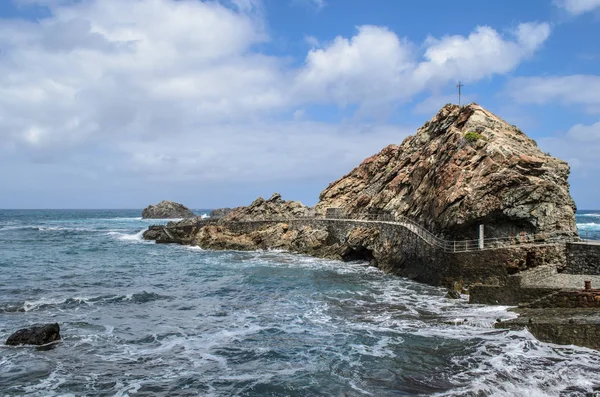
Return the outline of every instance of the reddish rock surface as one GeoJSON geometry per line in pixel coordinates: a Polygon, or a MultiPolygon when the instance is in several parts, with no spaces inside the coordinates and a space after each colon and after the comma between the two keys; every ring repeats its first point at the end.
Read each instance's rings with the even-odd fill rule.
{"type": "Polygon", "coordinates": [[[488,236],[505,236],[522,232],[569,236],[577,235],[575,220],[575,204],[570,195],[568,182],[569,168],[567,163],[542,152],[535,142],[518,129],[476,104],[461,107],[449,104],[445,106],[413,136],[407,137],[400,146],[390,145],[377,154],[368,158],[345,176],[329,185],[321,194],[315,211],[323,214],[327,208],[338,207],[347,214],[384,212],[409,217],[432,231],[456,238],[473,237],[478,224],[486,223],[488,236]]]}

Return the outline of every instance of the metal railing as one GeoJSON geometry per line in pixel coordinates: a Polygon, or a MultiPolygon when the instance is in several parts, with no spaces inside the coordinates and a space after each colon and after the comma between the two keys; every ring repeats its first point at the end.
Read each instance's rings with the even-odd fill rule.
{"type": "Polygon", "coordinates": [[[546,233],[534,234],[523,232],[516,235],[512,235],[504,237],[484,238],[481,245],[479,239],[447,240],[434,234],[421,225],[411,219],[404,216],[394,216],[390,214],[355,214],[351,215],[338,216],[328,219],[342,220],[358,222],[371,222],[391,224],[401,226],[409,230],[430,245],[445,252],[463,252],[499,248],[503,247],[527,244],[547,244],[553,242],[578,241],[581,239],[567,237],[562,233],[556,233],[550,234],[546,233]]]}
{"type": "MultiPolygon", "coordinates": [[[[418,223],[404,216],[395,216],[391,214],[371,214],[359,213],[357,214],[335,214],[335,216],[306,216],[292,217],[274,216],[252,217],[252,219],[234,219],[230,221],[243,223],[258,222],[263,222],[267,223],[276,222],[307,221],[315,220],[328,221],[338,221],[360,223],[374,223],[394,225],[407,229],[429,245],[444,252],[457,253],[483,250],[528,244],[541,245],[558,242],[583,241],[579,237],[567,237],[562,233],[547,233],[533,234],[524,232],[514,235],[502,237],[484,238],[482,243],[477,239],[449,240],[437,236],[418,223]]],[[[220,218],[213,217],[195,221],[198,226],[217,222],[220,218]]],[[[177,229],[178,225],[159,225],[166,229],[177,229]]]]}

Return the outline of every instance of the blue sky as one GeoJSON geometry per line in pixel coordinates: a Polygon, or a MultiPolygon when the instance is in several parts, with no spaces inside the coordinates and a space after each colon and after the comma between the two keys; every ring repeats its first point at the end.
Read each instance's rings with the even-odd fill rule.
{"type": "Polygon", "coordinates": [[[398,144],[449,102],[456,102],[456,81],[464,81],[464,101],[474,101],[521,128],[545,150],[571,164],[571,190],[579,209],[600,209],[600,40],[600,0],[462,1],[458,3],[435,0],[412,2],[385,0],[229,0],[204,2],[191,0],[7,0],[0,2],[0,163],[0,208],[140,208],[167,198],[197,208],[246,205],[259,195],[268,197],[276,190],[287,199],[298,199],[311,206],[323,188],[390,143],[398,144]]]}

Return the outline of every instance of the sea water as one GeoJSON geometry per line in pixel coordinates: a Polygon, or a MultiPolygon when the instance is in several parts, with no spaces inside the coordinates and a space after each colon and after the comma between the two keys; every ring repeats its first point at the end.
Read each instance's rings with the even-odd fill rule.
{"type": "MultiPolygon", "coordinates": [[[[446,300],[444,290],[388,275],[364,263],[346,263],[275,251],[242,252],[230,251],[217,252],[176,245],[159,245],[141,240],[142,231],[155,221],[142,220],[136,210],[0,211],[0,340],[4,341],[15,330],[36,323],[59,322],[63,340],[46,348],[0,346],[0,396],[401,396],[405,395],[508,396],[582,396],[600,389],[600,353],[591,349],[538,342],[528,331],[494,330],[495,320],[515,317],[507,308],[468,304],[466,299],[446,300]]],[[[579,212],[577,221],[590,238],[600,238],[600,212],[579,212]]]]}

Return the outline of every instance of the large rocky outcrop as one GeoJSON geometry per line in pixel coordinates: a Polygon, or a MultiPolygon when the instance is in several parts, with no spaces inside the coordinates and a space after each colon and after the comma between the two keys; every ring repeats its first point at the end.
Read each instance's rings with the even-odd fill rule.
{"type": "Polygon", "coordinates": [[[266,200],[261,197],[257,198],[250,206],[244,207],[239,207],[232,210],[220,219],[225,222],[233,221],[256,220],[262,220],[283,219],[305,217],[311,215],[311,209],[298,201],[284,201],[279,193],[274,193],[270,198],[266,200]]]}
{"type": "Polygon", "coordinates": [[[212,210],[209,215],[210,217],[214,219],[223,217],[224,216],[231,212],[234,209],[230,208],[219,208],[212,210]]]}
{"type": "Polygon", "coordinates": [[[143,210],[142,214],[142,218],[147,219],[161,219],[184,218],[192,218],[196,216],[192,211],[183,205],[178,203],[166,200],[164,200],[156,205],[150,205],[143,210]]]}
{"type": "Polygon", "coordinates": [[[478,245],[468,245],[463,239],[476,237],[479,223],[486,224],[486,237],[503,237],[524,232],[538,234],[536,243],[576,236],[575,209],[567,181],[569,168],[566,163],[541,152],[534,142],[518,129],[477,105],[466,106],[446,105],[439,113],[399,146],[391,145],[364,161],[356,168],[323,191],[315,208],[309,208],[296,201],[284,201],[277,192],[269,199],[258,198],[249,206],[236,208],[220,218],[203,220],[191,219],[150,228],[143,236],[161,243],[193,244],[204,248],[246,250],[274,248],[345,260],[366,260],[384,270],[432,284],[444,284],[481,282],[499,284],[516,271],[562,261],[559,244],[527,245],[524,238],[517,241],[523,246],[484,251],[470,251],[478,245]],[[441,237],[455,241],[442,249],[434,244],[436,238],[426,234],[417,226],[407,223],[377,223],[327,219],[322,218],[333,207],[339,213],[361,218],[367,213],[409,218],[441,237]]]}
{"type": "Polygon", "coordinates": [[[406,216],[433,231],[451,238],[475,237],[478,223],[486,224],[487,236],[505,236],[522,232],[569,236],[576,236],[575,205],[569,193],[569,167],[567,163],[542,152],[533,141],[517,128],[476,104],[461,107],[449,104],[445,106],[413,136],[407,137],[400,146],[390,145],[377,154],[363,161],[359,166],[324,190],[316,207],[317,213],[324,213],[327,208],[340,208],[344,214],[383,213],[406,216]]]}

